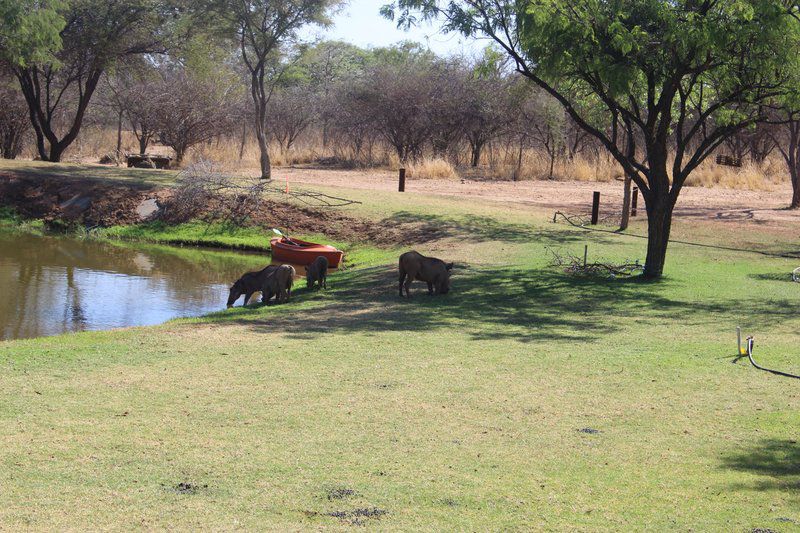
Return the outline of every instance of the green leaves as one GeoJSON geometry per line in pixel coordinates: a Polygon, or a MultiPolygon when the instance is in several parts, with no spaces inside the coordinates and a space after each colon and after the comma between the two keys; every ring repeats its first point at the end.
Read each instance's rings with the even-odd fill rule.
{"type": "Polygon", "coordinates": [[[0,57],[15,66],[23,67],[36,63],[56,64],[54,54],[61,49],[62,42],[60,34],[66,23],[61,13],[66,6],[64,2],[57,0],[44,1],[26,0],[0,0],[0,57]]]}

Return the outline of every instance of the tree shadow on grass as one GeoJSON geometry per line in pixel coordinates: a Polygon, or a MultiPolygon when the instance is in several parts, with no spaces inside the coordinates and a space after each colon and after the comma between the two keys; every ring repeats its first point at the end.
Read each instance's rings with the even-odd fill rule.
{"type": "MultiPolygon", "coordinates": [[[[611,280],[578,278],[551,269],[533,270],[516,267],[462,268],[453,273],[451,293],[444,295],[429,296],[423,283],[415,282],[412,287],[412,298],[399,298],[396,269],[389,267],[378,267],[344,273],[331,280],[337,291],[323,295],[320,307],[304,311],[300,320],[291,312],[271,313],[268,320],[259,311],[237,313],[229,318],[222,314],[213,317],[214,321],[233,321],[264,333],[280,330],[297,338],[313,338],[325,333],[428,332],[449,329],[459,330],[476,340],[512,339],[522,342],[553,340],[593,341],[619,330],[625,322],[634,319],[643,327],[674,322],[687,326],[734,320],[738,307],[728,300],[700,302],[673,298],[668,295],[674,281],[644,282],[637,278],[611,280]]],[[[755,321],[753,326],[795,316],[794,308],[785,301],[747,301],[755,321]]],[[[304,300],[306,292],[296,292],[295,300],[304,300]]]]}
{"type": "Polygon", "coordinates": [[[752,274],[748,274],[748,278],[749,278],[761,281],[774,281],[793,282],[792,276],[791,272],[786,272],[784,273],[770,273],[752,274]]]}
{"type": "Polygon", "coordinates": [[[763,439],[753,448],[736,452],[724,457],[722,461],[722,468],[763,476],[751,485],[740,484],[735,488],[765,491],[775,490],[792,492],[800,499],[800,445],[797,440],[763,439]]]}
{"type": "MultiPolygon", "coordinates": [[[[450,217],[438,215],[428,215],[402,211],[382,220],[380,224],[386,227],[408,226],[415,235],[415,239],[406,239],[406,241],[423,243],[450,237],[461,237],[480,242],[495,241],[522,243],[536,242],[547,245],[555,245],[587,240],[588,236],[585,231],[560,227],[557,231],[547,230],[528,224],[501,222],[491,217],[469,214],[459,217],[450,217]]],[[[600,234],[595,234],[590,238],[595,242],[607,243],[616,242],[600,234]]]]}

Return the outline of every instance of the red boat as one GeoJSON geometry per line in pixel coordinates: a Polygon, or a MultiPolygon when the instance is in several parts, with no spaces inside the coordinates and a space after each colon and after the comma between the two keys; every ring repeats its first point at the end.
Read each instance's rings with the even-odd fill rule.
{"type": "Polygon", "coordinates": [[[329,268],[337,268],[342,260],[343,256],[343,252],[332,246],[308,242],[293,238],[284,237],[275,237],[270,241],[273,259],[279,261],[300,265],[307,265],[314,261],[318,256],[323,256],[327,258],[329,263],[329,268]]]}

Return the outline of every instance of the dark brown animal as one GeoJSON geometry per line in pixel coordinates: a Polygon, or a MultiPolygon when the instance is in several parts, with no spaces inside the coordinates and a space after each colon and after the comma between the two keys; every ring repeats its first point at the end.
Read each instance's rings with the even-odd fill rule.
{"type": "Polygon", "coordinates": [[[306,274],[307,288],[311,289],[318,281],[318,287],[327,289],[326,277],[329,264],[328,260],[323,256],[318,256],[313,262],[306,267],[306,274]]]}
{"type": "Polygon", "coordinates": [[[429,294],[445,294],[449,292],[450,286],[450,277],[453,264],[445,262],[439,259],[424,256],[415,251],[410,251],[401,255],[399,259],[399,284],[400,296],[403,297],[403,288],[405,287],[406,296],[410,297],[409,287],[414,280],[423,281],[427,283],[429,294]]]}
{"type": "Polygon", "coordinates": [[[261,290],[267,277],[279,267],[276,265],[270,265],[257,272],[249,272],[245,274],[231,286],[227,303],[228,308],[232,307],[236,300],[243,294],[245,295],[244,305],[246,305],[253,294],[261,290]]]}
{"type": "Polygon", "coordinates": [[[291,295],[291,290],[296,272],[293,266],[287,265],[281,265],[265,278],[264,283],[261,289],[262,293],[262,303],[267,303],[274,296],[276,296],[276,303],[283,303],[288,301],[291,295]]]}

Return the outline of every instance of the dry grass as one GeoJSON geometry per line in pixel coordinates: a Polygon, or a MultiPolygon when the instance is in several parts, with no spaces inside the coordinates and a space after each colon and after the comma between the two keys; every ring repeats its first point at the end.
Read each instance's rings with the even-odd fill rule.
{"type": "Polygon", "coordinates": [[[439,158],[427,159],[408,165],[407,169],[409,178],[414,179],[459,179],[459,174],[451,163],[443,159],[439,158]]]}
{"type": "MultiPolygon", "coordinates": [[[[550,179],[550,160],[546,154],[536,150],[528,149],[523,152],[521,166],[518,160],[518,153],[495,158],[495,163],[487,167],[480,167],[480,173],[492,179],[517,181],[530,180],[545,180],[550,179]]],[[[586,158],[579,155],[572,160],[558,159],[554,162],[553,175],[552,179],[560,181],[592,181],[609,182],[614,180],[616,176],[620,175],[619,165],[614,161],[603,158],[596,160],[586,158]]]]}
{"type": "MultiPolygon", "coordinates": [[[[418,162],[407,165],[409,179],[456,179],[460,177],[496,180],[545,180],[549,178],[549,158],[542,150],[524,149],[520,165],[518,151],[511,146],[498,145],[484,148],[480,166],[475,169],[466,166],[469,159],[468,150],[462,149],[447,159],[426,156],[418,162]]],[[[783,163],[777,156],[761,165],[749,163],[740,168],[717,165],[711,157],[694,171],[686,183],[690,186],[772,191],[787,179],[783,163]]],[[[251,131],[243,147],[239,134],[196,146],[189,150],[185,161],[187,165],[200,160],[212,160],[231,170],[258,168],[259,150],[251,131]]],[[[553,179],[561,181],[610,182],[621,175],[621,169],[615,161],[603,154],[598,158],[580,154],[573,159],[558,158],[554,164],[553,179]]],[[[273,165],[280,167],[301,164],[312,164],[326,157],[344,162],[346,150],[332,144],[324,149],[320,137],[315,132],[303,136],[289,151],[282,152],[276,143],[270,144],[270,154],[273,165]]],[[[94,162],[104,155],[113,153],[116,147],[116,129],[91,125],[83,129],[78,139],[67,151],[65,160],[72,162],[94,162]]],[[[350,161],[353,166],[368,168],[383,167],[395,170],[401,166],[395,152],[377,143],[369,160],[350,161]]],[[[131,131],[122,131],[122,152],[138,152],[138,144],[131,131]]],[[[171,148],[152,144],[148,151],[156,153],[171,154],[171,148]]],[[[24,150],[22,157],[32,159],[35,155],[32,144],[24,150]]]]}
{"type": "Polygon", "coordinates": [[[686,184],[691,186],[712,187],[720,187],[734,189],[761,190],[772,191],[786,178],[784,169],[780,168],[778,161],[768,161],[761,165],[750,162],[745,163],[741,168],[718,165],[710,158],[697,168],[689,177],[686,184]]]}
{"type": "MultiPolygon", "coordinates": [[[[248,138],[243,148],[240,139],[220,139],[192,148],[187,157],[187,163],[197,162],[201,160],[214,161],[226,167],[236,169],[257,167],[259,160],[259,151],[257,142],[252,138],[248,138]]],[[[272,164],[278,166],[288,166],[298,164],[307,164],[316,161],[322,153],[316,146],[306,143],[299,143],[283,153],[277,143],[270,143],[270,156],[272,164]]]]}

